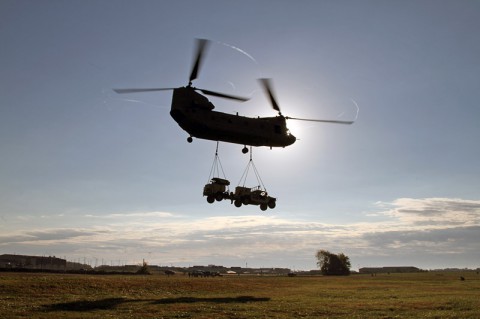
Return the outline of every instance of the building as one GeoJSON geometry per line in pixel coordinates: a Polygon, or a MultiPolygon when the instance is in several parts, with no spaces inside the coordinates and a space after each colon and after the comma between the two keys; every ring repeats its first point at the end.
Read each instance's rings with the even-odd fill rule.
{"type": "Polygon", "coordinates": [[[61,259],[54,256],[53,257],[37,256],[32,256],[9,254],[0,255],[0,268],[14,268],[37,269],[62,270],[66,269],[67,263],[65,259],[61,259]]]}

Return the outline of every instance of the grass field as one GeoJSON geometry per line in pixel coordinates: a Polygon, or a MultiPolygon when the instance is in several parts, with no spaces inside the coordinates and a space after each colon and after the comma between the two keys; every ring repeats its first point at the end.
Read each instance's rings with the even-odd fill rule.
{"type": "Polygon", "coordinates": [[[190,278],[180,275],[168,277],[161,275],[144,276],[110,275],[76,275],[52,274],[0,273],[0,318],[480,318],[480,276],[474,272],[456,273],[438,273],[431,272],[414,274],[384,274],[373,277],[365,275],[354,275],[347,277],[292,277],[240,276],[209,278],[190,278]],[[462,282],[460,276],[466,278],[462,282]]]}

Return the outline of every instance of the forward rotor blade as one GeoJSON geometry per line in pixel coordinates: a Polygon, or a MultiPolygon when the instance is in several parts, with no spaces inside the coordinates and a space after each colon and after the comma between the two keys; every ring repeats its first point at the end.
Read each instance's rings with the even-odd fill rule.
{"type": "Polygon", "coordinates": [[[280,109],[275,97],[274,96],[271,83],[271,79],[263,78],[264,79],[259,79],[259,80],[263,86],[264,90],[269,97],[271,102],[272,107],[280,113],[280,109]]]}
{"type": "Polygon", "coordinates": [[[319,122],[329,123],[340,124],[351,124],[355,122],[353,121],[346,121],[330,120],[326,120],[310,119],[300,118],[288,117],[289,116],[285,117],[288,121],[289,119],[296,120],[306,121],[319,122]]]}
{"type": "Polygon", "coordinates": [[[224,98],[241,101],[247,101],[250,99],[248,98],[240,97],[226,94],[212,91],[201,89],[196,88],[196,90],[198,90],[207,95],[209,95],[224,98]]]}
{"type": "Polygon", "coordinates": [[[173,90],[175,88],[129,88],[125,89],[113,89],[116,93],[120,94],[133,93],[150,92],[159,91],[169,90],[173,90]]]}
{"type": "Polygon", "coordinates": [[[195,79],[197,78],[198,72],[201,65],[204,53],[206,48],[209,41],[205,39],[197,39],[196,43],[196,47],[195,60],[191,73],[189,80],[189,82],[191,82],[195,79]]]}

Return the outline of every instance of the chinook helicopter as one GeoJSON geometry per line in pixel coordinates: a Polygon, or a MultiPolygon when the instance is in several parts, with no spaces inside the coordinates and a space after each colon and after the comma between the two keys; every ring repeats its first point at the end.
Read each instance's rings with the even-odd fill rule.
{"type": "Polygon", "coordinates": [[[279,113],[274,117],[258,117],[254,118],[214,111],[214,105],[203,95],[196,91],[200,91],[202,94],[245,102],[248,98],[231,95],[193,87],[191,82],[196,79],[206,50],[210,40],[202,39],[196,39],[196,52],[194,56],[194,62],[187,86],[176,88],[138,88],[114,89],[115,92],[121,94],[173,90],[173,94],[170,114],[180,127],[189,134],[187,140],[190,144],[195,138],[239,144],[244,146],[242,152],[247,154],[249,146],[285,147],[291,145],[296,141],[296,137],[289,132],[286,123],[286,119],[343,124],[352,124],[354,121],[320,120],[288,117],[283,115],[273,93],[271,79],[258,79],[270,100],[272,108],[279,113]]]}

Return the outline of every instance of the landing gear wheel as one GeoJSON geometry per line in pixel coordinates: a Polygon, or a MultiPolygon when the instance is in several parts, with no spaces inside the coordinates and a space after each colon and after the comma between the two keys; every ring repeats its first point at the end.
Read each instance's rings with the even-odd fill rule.
{"type": "Polygon", "coordinates": [[[215,201],[215,197],[212,195],[208,195],[207,198],[207,202],[211,204],[215,201]]]}
{"type": "Polygon", "coordinates": [[[215,197],[216,200],[218,201],[222,201],[223,197],[224,196],[220,193],[217,193],[215,197]]]}
{"type": "Polygon", "coordinates": [[[266,203],[262,203],[261,205],[260,203],[260,209],[263,211],[267,210],[268,206],[266,203]]]}
{"type": "Polygon", "coordinates": [[[237,208],[242,206],[242,202],[240,200],[236,200],[235,199],[234,204],[237,208]]]}
{"type": "Polygon", "coordinates": [[[249,151],[247,147],[246,146],[242,149],[242,153],[245,154],[249,152],[247,151],[249,151]]]}
{"type": "Polygon", "coordinates": [[[188,143],[192,143],[193,139],[192,137],[188,137],[187,140],[188,143]]]}
{"type": "Polygon", "coordinates": [[[246,197],[244,199],[243,197],[242,203],[245,205],[249,205],[250,203],[250,199],[246,197]]]}

